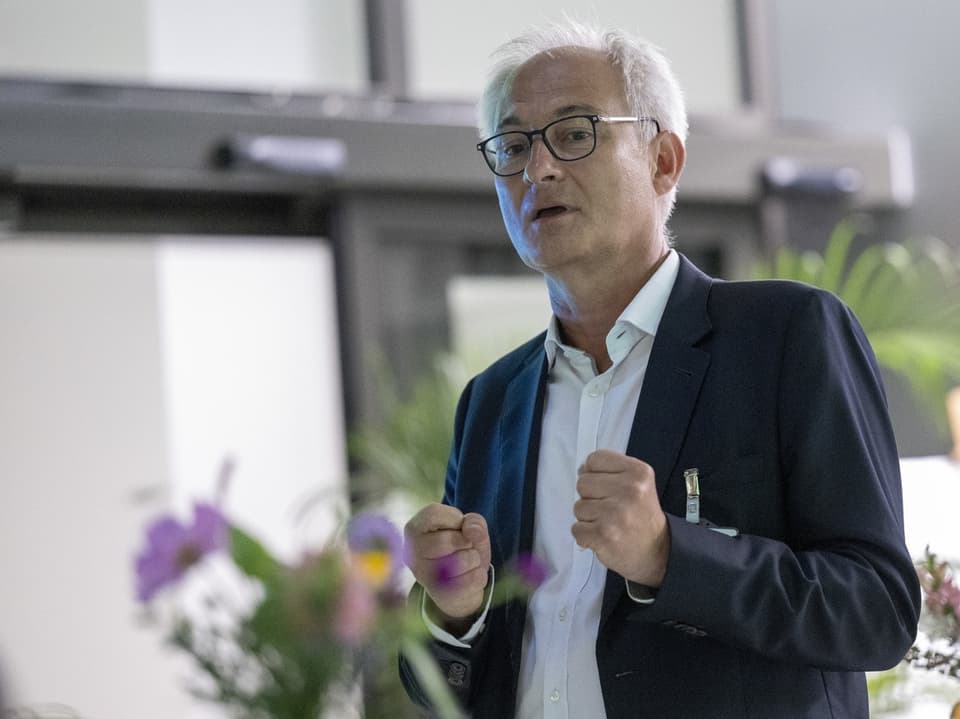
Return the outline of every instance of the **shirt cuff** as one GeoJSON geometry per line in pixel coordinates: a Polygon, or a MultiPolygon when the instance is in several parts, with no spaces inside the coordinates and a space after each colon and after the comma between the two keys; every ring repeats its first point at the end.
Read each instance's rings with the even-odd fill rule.
{"type": "Polygon", "coordinates": [[[453,646],[463,648],[470,648],[470,642],[482,632],[485,626],[485,620],[489,611],[492,599],[495,579],[495,571],[493,565],[489,566],[489,579],[487,589],[487,595],[483,611],[466,633],[459,637],[455,637],[440,627],[430,619],[426,609],[427,593],[423,591],[421,603],[421,617],[428,631],[434,639],[453,646]]]}
{"type": "Polygon", "coordinates": [[[626,589],[628,596],[636,603],[648,605],[654,603],[656,598],[657,590],[653,588],[625,579],[626,589]]]}

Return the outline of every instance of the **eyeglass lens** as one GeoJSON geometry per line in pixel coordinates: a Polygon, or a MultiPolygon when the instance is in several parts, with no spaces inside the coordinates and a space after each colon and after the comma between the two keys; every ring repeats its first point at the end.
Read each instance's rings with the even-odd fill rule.
{"type": "MultiPolygon", "coordinates": [[[[543,137],[545,145],[557,159],[569,161],[584,158],[594,150],[596,141],[594,124],[589,117],[571,117],[556,121],[543,128],[543,137]]],[[[508,175],[521,172],[526,165],[529,157],[531,146],[529,137],[521,132],[507,132],[492,138],[485,146],[484,153],[491,167],[497,174],[508,175]]]]}

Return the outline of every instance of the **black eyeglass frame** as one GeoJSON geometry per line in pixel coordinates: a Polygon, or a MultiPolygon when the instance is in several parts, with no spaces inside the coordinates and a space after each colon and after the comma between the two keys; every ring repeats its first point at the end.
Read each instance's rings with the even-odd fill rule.
{"type": "Polygon", "coordinates": [[[610,123],[643,122],[653,122],[658,135],[662,130],[659,121],[652,117],[624,116],[608,116],[596,114],[584,114],[563,117],[552,121],[540,129],[530,130],[510,130],[496,134],[478,143],[476,147],[483,157],[490,170],[499,177],[509,177],[518,175],[525,172],[527,162],[517,171],[504,174],[497,171],[486,149],[487,144],[496,139],[511,134],[521,134],[527,137],[528,145],[528,155],[532,148],[534,138],[540,136],[544,145],[556,160],[566,162],[573,162],[586,158],[594,152],[597,145],[596,126],[597,122],[610,123]],[[589,119],[592,125],[593,135],[593,145],[588,152],[575,158],[563,158],[558,155],[547,138],[546,132],[553,126],[559,123],[578,118],[589,119]]]}

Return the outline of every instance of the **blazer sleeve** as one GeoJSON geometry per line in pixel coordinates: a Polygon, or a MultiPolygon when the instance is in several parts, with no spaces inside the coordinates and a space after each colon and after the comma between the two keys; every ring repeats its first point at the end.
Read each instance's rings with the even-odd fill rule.
{"type": "MultiPolygon", "coordinates": [[[[481,657],[485,655],[490,634],[484,630],[472,643],[470,648],[457,647],[429,638],[425,646],[438,667],[441,677],[462,707],[469,707],[472,703],[472,696],[477,684],[477,673],[483,666],[481,657]]],[[[399,658],[399,667],[401,681],[411,699],[429,712],[431,708],[430,699],[407,657],[401,654],[399,658]]],[[[419,607],[422,600],[423,588],[416,584],[410,596],[411,605],[419,607]]]]}
{"type": "Polygon", "coordinates": [[[878,368],[864,333],[850,311],[829,293],[809,292],[793,311],[786,331],[776,392],[777,468],[783,491],[784,536],[775,538],[745,534],[731,538],[668,514],[672,546],[665,578],[653,605],[630,608],[633,620],[688,627],[723,642],[772,659],[833,670],[879,670],[899,663],[915,637],[920,601],[918,578],[904,543],[899,463],[878,368]]]}

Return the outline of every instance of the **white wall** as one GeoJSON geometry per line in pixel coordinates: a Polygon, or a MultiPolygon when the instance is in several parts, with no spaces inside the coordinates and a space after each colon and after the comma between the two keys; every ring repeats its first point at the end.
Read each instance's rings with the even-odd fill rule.
{"type": "Polygon", "coordinates": [[[131,562],[148,509],[133,502],[137,491],[165,485],[169,467],[154,257],[150,245],[48,238],[38,243],[8,239],[0,243],[0,448],[0,565],[4,584],[0,597],[0,648],[14,700],[67,702],[85,715],[108,718],[150,713],[154,717],[184,716],[187,701],[157,676],[170,676],[177,670],[164,656],[156,637],[145,631],[135,631],[131,562]]]}
{"type": "Polygon", "coordinates": [[[146,521],[162,511],[186,509],[192,500],[212,497],[217,466],[226,453],[235,456],[238,468],[225,504],[228,513],[286,556],[329,533],[335,508],[344,504],[345,459],[331,254],[321,241],[164,242],[157,238],[32,237],[0,237],[0,660],[17,703],[63,702],[88,717],[156,719],[217,717],[209,707],[194,704],[181,687],[194,670],[184,659],[163,649],[163,631],[139,625],[131,560],[142,545],[146,521]],[[311,495],[323,498],[304,523],[296,518],[311,495]]]}

